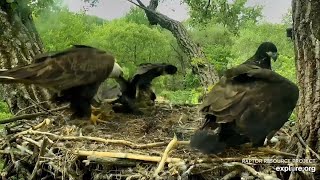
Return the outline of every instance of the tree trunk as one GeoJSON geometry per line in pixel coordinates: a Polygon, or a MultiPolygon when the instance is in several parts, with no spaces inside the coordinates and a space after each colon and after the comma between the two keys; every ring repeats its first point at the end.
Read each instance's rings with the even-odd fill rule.
{"type": "MultiPolygon", "coordinates": [[[[29,64],[32,60],[34,56],[42,52],[43,48],[38,34],[35,28],[30,10],[27,5],[27,1],[19,1],[11,3],[7,3],[7,1],[0,1],[0,58],[1,62],[0,67],[6,69],[18,66],[29,64]]],[[[27,107],[31,106],[34,108],[29,108],[24,112],[30,113],[38,110],[39,107],[49,107],[49,103],[42,103],[48,99],[49,95],[47,91],[41,88],[32,86],[26,86],[19,84],[11,84],[9,85],[1,85],[2,95],[5,100],[14,114],[27,107]]]]}
{"type": "MultiPolygon", "coordinates": [[[[293,13],[293,37],[295,48],[296,60],[297,76],[300,93],[300,98],[296,109],[298,118],[297,125],[298,132],[301,136],[303,140],[311,149],[308,154],[303,144],[302,140],[298,140],[297,138],[291,142],[291,149],[301,156],[297,158],[306,158],[317,159],[315,153],[319,154],[320,152],[320,77],[320,18],[319,20],[320,12],[320,0],[294,0],[292,5],[293,13]],[[313,150],[316,153],[310,152],[313,150]]],[[[291,174],[291,179],[303,179],[306,177],[298,177],[297,174],[291,174]]],[[[313,179],[312,174],[307,175],[313,179]]]]}
{"type": "Polygon", "coordinates": [[[197,44],[192,41],[187,31],[181,23],[166,16],[156,11],[158,4],[158,0],[150,0],[149,6],[147,7],[142,4],[140,0],[137,0],[141,8],[145,10],[146,15],[151,25],[159,24],[163,28],[169,30],[177,40],[179,46],[183,51],[186,55],[192,67],[193,72],[198,75],[199,75],[201,84],[205,87],[207,87],[213,84],[219,80],[219,77],[217,72],[214,68],[209,62],[202,50],[197,44]]]}

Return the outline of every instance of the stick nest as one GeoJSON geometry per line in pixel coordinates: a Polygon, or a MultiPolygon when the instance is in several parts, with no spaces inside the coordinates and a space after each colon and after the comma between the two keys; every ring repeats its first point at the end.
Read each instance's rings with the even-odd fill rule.
{"type": "Polygon", "coordinates": [[[196,106],[173,106],[166,104],[157,104],[152,109],[148,109],[144,115],[137,115],[109,113],[104,117],[105,123],[100,123],[95,126],[84,120],[67,121],[70,113],[66,110],[57,111],[28,120],[20,120],[6,125],[2,139],[0,152],[4,160],[3,169],[1,175],[3,179],[95,179],[177,179],[230,179],[237,177],[268,179],[277,179],[277,175],[270,166],[259,164],[241,164],[243,158],[259,158],[294,157],[295,155],[266,148],[255,149],[249,148],[229,149],[222,154],[211,156],[204,155],[190,148],[188,140],[195,130],[201,126],[203,120],[196,111],[196,106]]]}

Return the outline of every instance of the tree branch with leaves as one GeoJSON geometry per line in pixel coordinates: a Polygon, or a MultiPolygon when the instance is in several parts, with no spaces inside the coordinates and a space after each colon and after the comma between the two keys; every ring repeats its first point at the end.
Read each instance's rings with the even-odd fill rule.
{"type": "Polygon", "coordinates": [[[165,29],[169,30],[177,40],[179,46],[186,55],[189,63],[192,67],[192,71],[196,74],[199,75],[201,84],[205,87],[207,87],[213,84],[219,80],[218,74],[213,65],[209,63],[209,62],[202,50],[200,46],[194,42],[192,40],[189,34],[186,29],[182,24],[182,23],[156,11],[159,1],[157,0],[150,0],[149,6],[145,6],[140,0],[136,0],[136,2],[131,0],[127,0],[130,2],[143,9],[145,12],[150,24],[153,25],[158,25],[165,29]]]}

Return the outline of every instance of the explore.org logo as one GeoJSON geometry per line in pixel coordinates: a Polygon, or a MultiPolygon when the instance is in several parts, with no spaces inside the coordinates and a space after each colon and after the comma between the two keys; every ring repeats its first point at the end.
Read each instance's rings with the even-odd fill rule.
{"type": "Polygon", "coordinates": [[[316,170],[316,164],[320,162],[315,161],[317,160],[315,159],[273,159],[267,158],[263,159],[255,158],[243,158],[242,161],[242,163],[247,164],[266,164],[275,165],[275,170],[278,171],[286,172],[291,171],[296,171],[303,172],[301,171],[315,172],[316,170]]]}

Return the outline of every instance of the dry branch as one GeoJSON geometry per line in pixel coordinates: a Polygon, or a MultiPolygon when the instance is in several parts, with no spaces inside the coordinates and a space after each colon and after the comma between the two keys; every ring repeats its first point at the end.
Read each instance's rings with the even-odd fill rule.
{"type": "MultiPolygon", "coordinates": [[[[38,134],[45,135],[57,140],[65,140],[84,141],[82,140],[94,141],[109,144],[109,143],[116,144],[124,145],[133,148],[150,148],[155,147],[162,146],[166,144],[166,142],[159,142],[144,144],[137,144],[129,141],[123,140],[106,139],[98,137],[84,136],[62,136],[47,132],[37,131],[29,129],[29,130],[24,131],[16,134],[15,137],[21,136],[27,134],[38,134]]],[[[189,141],[180,141],[182,142],[177,144],[185,145],[189,144],[189,141]]]]}
{"type": "Polygon", "coordinates": [[[301,135],[296,132],[295,134],[299,140],[300,143],[307,149],[315,156],[316,156],[317,159],[320,160],[320,158],[319,154],[318,154],[311,148],[306,144],[301,136],[301,135]]]}
{"type": "Polygon", "coordinates": [[[290,153],[280,151],[273,149],[262,147],[261,147],[256,150],[263,152],[264,152],[275,155],[279,155],[287,157],[296,157],[297,155],[290,153]]]}
{"type": "Polygon", "coordinates": [[[219,76],[217,72],[213,66],[209,62],[201,48],[194,42],[192,40],[187,30],[182,23],[156,11],[156,9],[158,6],[158,0],[150,0],[149,6],[145,6],[140,0],[136,0],[136,3],[132,0],[126,0],[129,2],[143,9],[144,10],[148,20],[151,25],[159,25],[163,28],[169,30],[177,40],[178,44],[181,49],[186,55],[190,63],[193,58],[201,58],[205,60],[200,63],[196,63],[195,65],[192,65],[192,69],[195,74],[199,75],[201,84],[205,87],[209,86],[209,85],[213,84],[219,80],[219,76]]]}
{"type": "MultiPolygon", "coordinates": [[[[158,162],[162,159],[161,158],[160,156],[152,156],[144,155],[129,153],[108,152],[91,151],[90,151],[79,150],[75,151],[75,154],[79,156],[88,156],[97,158],[101,157],[118,158],[128,159],[144,161],[153,162],[158,162]]],[[[183,160],[179,158],[167,158],[166,161],[168,163],[173,163],[180,162],[183,160]]]]}
{"type": "Polygon", "coordinates": [[[154,173],[154,177],[157,177],[160,172],[164,167],[166,161],[168,157],[169,152],[177,143],[177,138],[175,134],[174,137],[170,142],[166,148],[161,159],[161,161],[160,161],[158,166],[154,173]]]}
{"type": "Polygon", "coordinates": [[[271,175],[260,172],[257,172],[256,170],[249,166],[248,165],[237,162],[233,162],[231,163],[227,163],[227,165],[236,166],[240,167],[245,170],[252,174],[254,176],[263,180],[268,180],[270,179],[275,180],[279,180],[281,179],[271,176],[271,175]]]}
{"type": "Polygon", "coordinates": [[[99,157],[89,156],[88,155],[87,160],[82,161],[86,163],[87,166],[91,161],[98,163],[104,164],[104,165],[121,166],[136,166],[136,162],[135,162],[131,160],[115,158],[105,157],[99,157]]]}
{"type": "MultiPolygon", "coordinates": [[[[84,179],[83,174],[87,175],[92,179],[110,179],[114,178],[151,179],[155,173],[160,179],[176,178],[185,180],[197,175],[202,176],[208,179],[213,179],[217,177],[222,178],[221,169],[224,173],[226,179],[231,178],[244,171],[256,174],[256,177],[261,176],[265,176],[265,173],[257,174],[255,169],[246,168],[256,166],[260,168],[278,165],[281,163],[267,164],[269,165],[256,163],[246,164],[244,167],[234,162],[242,162],[243,158],[260,158],[258,159],[278,157],[298,158],[302,156],[283,152],[269,148],[250,148],[230,149],[218,156],[207,156],[191,150],[188,146],[190,141],[179,141],[174,137],[170,142],[164,139],[169,139],[172,133],[168,133],[167,129],[162,129],[162,126],[158,126],[156,131],[151,131],[145,134],[130,134],[131,130],[141,129],[135,123],[137,119],[129,119],[127,115],[119,115],[119,118],[127,118],[124,124],[119,124],[124,121],[118,121],[114,128],[109,125],[101,125],[98,132],[92,131],[92,126],[81,128],[71,127],[77,135],[65,136],[66,133],[64,123],[56,123],[55,125],[45,126],[50,124],[49,119],[32,121],[25,121],[30,124],[21,127],[13,126],[9,127],[10,134],[7,136],[10,140],[11,150],[5,141],[1,142],[0,154],[6,159],[3,172],[8,173],[3,176],[8,179],[24,172],[26,178],[34,176],[34,179],[84,179]],[[45,149],[45,155],[38,150],[43,146],[41,141],[45,136],[50,146],[45,149]],[[129,137],[140,142],[156,142],[144,144],[129,140],[129,141],[121,139],[129,137]],[[181,145],[170,153],[169,159],[168,155],[174,145],[181,145]],[[105,139],[106,135],[111,135],[111,137],[119,139],[105,139]],[[19,172],[15,168],[15,164],[19,164],[19,172]],[[162,153],[161,147],[166,147],[162,153]],[[229,161],[231,166],[225,166],[229,161]],[[16,160],[17,163],[13,163],[12,159],[16,160]],[[81,130],[86,136],[82,136],[81,130]],[[102,134],[105,129],[109,129],[102,134]],[[10,153],[14,155],[10,157],[10,153]]],[[[181,106],[177,111],[176,107],[167,110],[167,106],[163,106],[162,110],[159,114],[148,117],[144,117],[147,122],[149,120],[166,123],[172,119],[165,119],[163,113],[167,112],[166,116],[171,117],[173,112],[181,113],[181,106]]],[[[172,126],[176,131],[177,127],[180,130],[175,132],[183,132],[183,138],[188,138],[193,131],[185,130],[198,125],[198,121],[190,126],[189,121],[182,121],[172,126]]],[[[319,165],[312,163],[297,163],[296,166],[311,166],[316,167],[318,172],[319,165]]],[[[188,108],[186,114],[191,113],[197,114],[188,108]]],[[[299,142],[297,146],[303,146],[299,142]]],[[[287,166],[284,162],[282,165],[287,166]]]]}
{"type": "Polygon", "coordinates": [[[36,174],[40,166],[40,160],[41,158],[45,153],[48,142],[47,138],[45,137],[44,137],[40,150],[40,152],[39,152],[37,161],[33,170],[32,173],[28,179],[31,180],[36,179],[36,174]]]}

